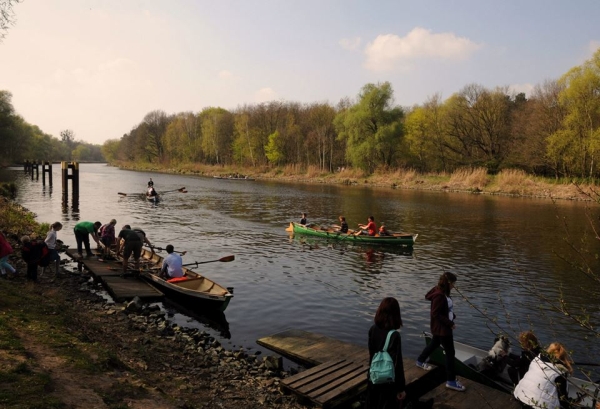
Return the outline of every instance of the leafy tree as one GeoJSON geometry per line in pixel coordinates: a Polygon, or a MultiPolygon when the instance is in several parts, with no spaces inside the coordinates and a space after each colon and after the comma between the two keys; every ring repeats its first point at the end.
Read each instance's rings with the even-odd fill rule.
{"type": "Polygon", "coordinates": [[[335,126],[339,137],[346,141],[347,145],[346,150],[347,157],[352,165],[356,166],[369,173],[373,172],[378,165],[391,166],[399,149],[403,133],[402,122],[403,112],[401,108],[393,106],[393,91],[389,81],[382,84],[368,84],[363,87],[358,97],[358,103],[346,110],[339,113],[334,120],[335,126]]]}
{"type": "Polygon", "coordinates": [[[225,164],[230,158],[230,149],[233,131],[233,118],[230,112],[222,108],[206,108],[200,113],[200,117],[202,133],[202,139],[201,146],[204,154],[211,164],[225,164]]]}
{"type": "Polygon", "coordinates": [[[280,132],[276,131],[268,136],[268,143],[265,149],[266,155],[270,163],[276,166],[280,164],[284,156],[283,153],[283,142],[280,132]]]}
{"type": "Polygon", "coordinates": [[[8,30],[15,22],[15,14],[13,10],[14,5],[21,2],[23,0],[0,0],[0,43],[4,39],[6,35],[8,30]]]}
{"type": "Polygon", "coordinates": [[[109,163],[113,162],[118,159],[119,155],[119,149],[120,141],[115,139],[111,139],[104,142],[102,146],[102,153],[104,157],[109,163]]]}
{"type": "Polygon", "coordinates": [[[75,146],[75,135],[73,131],[69,129],[67,129],[60,132],[61,138],[62,141],[65,146],[68,153],[67,159],[72,161],[72,152],[75,146]]]}

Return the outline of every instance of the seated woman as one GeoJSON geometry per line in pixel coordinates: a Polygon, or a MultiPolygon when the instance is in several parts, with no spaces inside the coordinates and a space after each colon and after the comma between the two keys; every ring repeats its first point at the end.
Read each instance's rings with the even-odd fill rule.
{"type": "Polygon", "coordinates": [[[528,370],[531,363],[534,358],[541,353],[542,349],[538,340],[534,333],[531,331],[524,331],[519,334],[519,342],[522,349],[521,355],[509,354],[508,359],[508,367],[507,371],[512,382],[516,385],[524,376],[528,370]]]}
{"type": "Polygon", "coordinates": [[[343,233],[348,233],[348,225],[344,216],[339,216],[340,225],[339,227],[339,231],[343,233]]]}

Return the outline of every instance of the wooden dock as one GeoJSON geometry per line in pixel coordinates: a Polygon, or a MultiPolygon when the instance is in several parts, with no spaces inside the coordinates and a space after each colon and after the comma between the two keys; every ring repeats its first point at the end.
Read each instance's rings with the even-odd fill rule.
{"type": "MultiPolygon", "coordinates": [[[[369,365],[369,356],[367,348],[338,340],[325,336],[301,330],[289,330],[256,340],[258,344],[276,352],[285,357],[310,368],[297,374],[282,380],[282,388],[296,394],[303,399],[309,400],[318,407],[331,408],[340,405],[365,392],[367,385],[367,372],[369,365]]],[[[416,367],[414,360],[403,358],[405,372],[407,401],[419,401],[422,405],[433,408],[464,409],[478,409],[484,407],[488,409],[517,409],[521,406],[508,394],[462,378],[460,380],[467,388],[466,392],[449,391],[445,386],[445,367],[435,367],[429,372],[416,367]]]]}
{"type": "Polygon", "coordinates": [[[75,249],[67,249],[66,254],[86,268],[92,275],[96,279],[100,281],[115,300],[115,301],[120,302],[132,299],[136,296],[144,300],[159,299],[164,297],[163,293],[142,279],[141,278],[122,274],[122,262],[115,260],[108,260],[100,261],[98,257],[85,258],[80,259],[75,249]]]}

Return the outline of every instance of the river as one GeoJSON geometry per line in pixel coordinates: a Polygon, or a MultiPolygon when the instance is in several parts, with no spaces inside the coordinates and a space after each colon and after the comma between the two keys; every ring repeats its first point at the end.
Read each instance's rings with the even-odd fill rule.
{"type": "MultiPolygon", "coordinates": [[[[187,250],[184,262],[213,260],[235,254],[235,262],[208,264],[197,270],[226,287],[233,287],[235,296],[224,314],[230,331],[216,335],[229,347],[261,350],[255,340],[290,328],[311,331],[366,346],[367,332],[381,298],[394,295],[400,302],[404,326],[402,330],[404,355],[415,358],[425,344],[419,334],[429,329],[429,304],[423,297],[445,270],[458,275],[457,294],[453,293],[457,323],[454,339],[489,350],[498,329],[476,309],[480,309],[510,333],[532,328],[544,344],[559,340],[572,350],[575,361],[599,361],[600,345],[586,330],[547,307],[530,289],[556,301],[561,293],[570,307],[585,308],[596,323],[600,317],[600,303],[589,291],[589,283],[558,256],[576,259],[564,242],[565,224],[578,241],[587,229],[586,203],[485,195],[319,184],[292,184],[273,181],[233,181],[194,176],[127,171],[100,164],[82,164],[80,168],[80,197],[78,209],[62,202],[60,166],[53,165],[54,188],[42,187],[42,177],[34,181],[20,169],[4,170],[1,179],[15,180],[19,188],[17,201],[36,214],[39,222],[61,221],[65,227],[58,235],[66,244],[75,245],[72,227],[80,220],[107,222],[116,217],[118,230],[124,223],[143,228],[152,242],[159,246],[174,245],[177,251],[187,250]],[[294,237],[285,231],[290,221],[298,221],[302,212],[308,212],[309,223],[334,224],[343,213],[352,228],[374,214],[377,223],[384,221],[388,229],[419,233],[413,250],[356,246],[346,243],[294,237]],[[156,206],[131,194],[123,197],[117,193],[142,193],[150,176],[159,192],[185,187],[188,193],[166,193],[156,206]]],[[[205,325],[183,315],[186,325],[205,325]]]]}

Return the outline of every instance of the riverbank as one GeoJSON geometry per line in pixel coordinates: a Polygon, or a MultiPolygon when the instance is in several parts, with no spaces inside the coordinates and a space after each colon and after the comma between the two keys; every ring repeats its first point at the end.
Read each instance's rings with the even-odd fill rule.
{"type": "Polygon", "coordinates": [[[39,236],[41,227],[27,210],[16,204],[0,197],[0,230],[6,233],[15,251],[9,258],[10,263],[17,268],[18,274],[0,280],[0,407],[13,408],[238,408],[270,408],[293,409],[302,408],[292,396],[283,395],[279,389],[279,381],[288,374],[281,369],[281,359],[246,353],[245,349],[227,350],[206,332],[180,327],[169,322],[168,317],[158,306],[145,306],[135,302],[116,304],[98,295],[100,288],[86,273],[79,273],[73,263],[66,263],[57,278],[48,269],[35,284],[25,279],[26,266],[20,258],[18,237],[25,234],[39,236]]]}
{"type": "Polygon", "coordinates": [[[368,186],[373,187],[387,187],[395,189],[408,189],[468,193],[569,200],[591,200],[588,194],[592,187],[584,184],[579,185],[570,180],[559,180],[543,178],[527,174],[520,170],[504,170],[496,175],[489,175],[484,168],[461,169],[452,173],[430,174],[421,174],[413,170],[397,170],[393,172],[378,171],[371,175],[365,175],[362,171],[353,169],[341,169],[332,173],[323,171],[313,167],[302,169],[290,166],[282,168],[246,168],[226,166],[211,166],[199,164],[185,164],[177,167],[148,164],[116,163],[115,165],[123,169],[178,174],[189,174],[208,177],[217,177],[237,174],[247,176],[254,179],[273,180],[296,183],[318,183],[368,186]]]}

